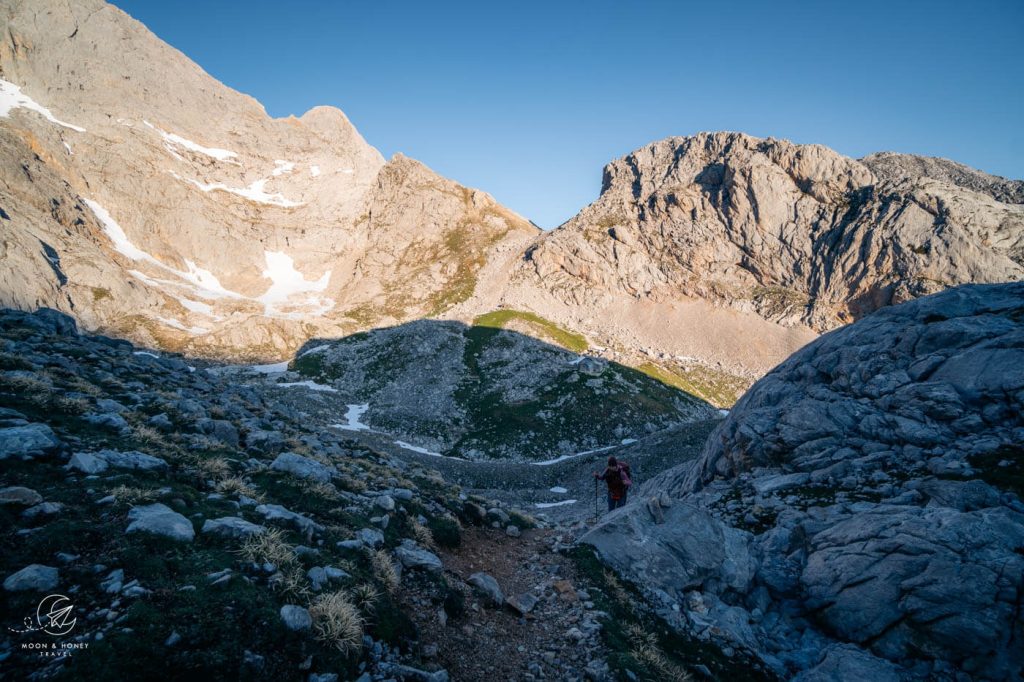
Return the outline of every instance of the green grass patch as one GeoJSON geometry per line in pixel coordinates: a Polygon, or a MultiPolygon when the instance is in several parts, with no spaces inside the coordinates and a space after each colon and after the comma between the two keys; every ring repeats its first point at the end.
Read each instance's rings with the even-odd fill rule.
{"type": "Polygon", "coordinates": [[[481,315],[474,319],[474,326],[498,329],[502,329],[510,322],[514,320],[522,321],[540,332],[542,336],[573,352],[580,353],[585,352],[590,346],[583,335],[570,331],[532,312],[503,309],[481,315]]]}

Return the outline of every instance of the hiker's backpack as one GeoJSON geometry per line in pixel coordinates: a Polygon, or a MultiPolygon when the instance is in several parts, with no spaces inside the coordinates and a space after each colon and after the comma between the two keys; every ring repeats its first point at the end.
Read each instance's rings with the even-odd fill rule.
{"type": "Polygon", "coordinates": [[[629,464],[619,464],[617,468],[622,482],[625,487],[628,488],[632,485],[632,481],[629,474],[629,464]]]}

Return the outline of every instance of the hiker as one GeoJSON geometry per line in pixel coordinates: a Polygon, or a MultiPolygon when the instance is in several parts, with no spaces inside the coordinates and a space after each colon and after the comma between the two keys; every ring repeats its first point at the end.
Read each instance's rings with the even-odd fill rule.
{"type": "Polygon", "coordinates": [[[595,480],[602,480],[606,482],[608,489],[607,499],[608,503],[608,510],[612,511],[626,504],[628,488],[632,485],[629,463],[620,462],[613,456],[608,456],[607,467],[602,473],[594,472],[595,480]]]}

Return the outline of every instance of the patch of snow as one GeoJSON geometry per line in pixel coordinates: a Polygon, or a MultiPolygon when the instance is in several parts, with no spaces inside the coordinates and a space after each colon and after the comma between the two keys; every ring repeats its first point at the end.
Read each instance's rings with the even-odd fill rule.
{"type": "Polygon", "coordinates": [[[132,355],[141,356],[146,356],[158,359],[161,357],[154,353],[146,351],[134,351],[132,355]]]}
{"type": "MultiPolygon", "coordinates": [[[[157,127],[143,119],[144,124],[158,133],[165,140],[165,146],[172,145],[176,145],[194,152],[202,154],[220,161],[225,161],[237,157],[237,154],[231,151],[223,149],[206,147],[173,133],[169,133],[157,127]]],[[[168,151],[174,152],[174,150],[168,147],[168,151]]]]}
{"type": "Polygon", "coordinates": [[[303,387],[315,391],[337,393],[338,391],[334,387],[327,385],[318,383],[311,380],[305,380],[307,381],[295,382],[287,382],[274,384],[275,386],[282,387],[303,387]]]}
{"type": "Polygon", "coordinates": [[[564,494],[569,491],[565,488],[560,486],[556,486],[549,489],[549,492],[560,494],[564,494]]]}
{"type": "Polygon", "coordinates": [[[310,165],[310,173],[311,177],[318,177],[321,173],[320,167],[317,165],[310,165]]]}
{"type": "Polygon", "coordinates": [[[342,169],[338,172],[345,174],[353,174],[355,170],[351,169],[342,169]]]}
{"type": "Polygon", "coordinates": [[[193,262],[186,259],[185,263],[188,270],[184,272],[172,270],[175,274],[196,286],[198,294],[202,295],[206,298],[217,298],[224,297],[241,299],[248,298],[236,292],[229,290],[222,286],[217,277],[209,271],[199,267],[193,262]]]}
{"type": "Polygon", "coordinates": [[[318,354],[324,352],[330,347],[329,344],[318,346],[305,351],[298,355],[298,358],[304,357],[308,355],[318,354]]]}
{"type": "Polygon", "coordinates": [[[333,425],[337,428],[345,430],[356,431],[370,430],[371,428],[361,422],[362,415],[366,413],[369,408],[369,404],[348,404],[345,416],[346,420],[346,424],[339,424],[333,425]]]}
{"type": "Polygon", "coordinates": [[[296,163],[284,160],[274,160],[275,168],[272,172],[272,177],[277,177],[283,174],[290,173],[294,170],[296,163]]]}
{"type": "Polygon", "coordinates": [[[408,450],[421,455],[428,455],[431,457],[445,457],[439,453],[436,453],[423,447],[409,443],[403,440],[395,440],[394,443],[403,450],[408,450]]]}
{"type": "MultiPolygon", "coordinates": [[[[276,306],[288,302],[291,297],[299,294],[324,292],[330,282],[331,270],[326,271],[317,281],[307,281],[301,272],[295,268],[293,259],[285,253],[266,251],[265,256],[267,267],[262,273],[263,277],[270,279],[272,283],[269,289],[261,296],[256,299],[263,303],[268,315],[272,314],[276,306]]],[[[305,303],[323,307],[323,302],[317,297],[312,297],[305,303]]]]}
{"type": "MultiPolygon", "coordinates": [[[[295,202],[288,199],[279,193],[271,194],[266,192],[264,188],[269,179],[264,178],[255,181],[245,188],[235,188],[219,183],[205,183],[192,179],[184,179],[207,193],[214,191],[222,191],[242,197],[254,202],[285,207],[293,207],[302,205],[301,202],[295,202]]],[[[183,179],[175,174],[178,179],[183,179]]]]}
{"type": "Polygon", "coordinates": [[[288,370],[289,361],[288,360],[282,362],[262,365],[253,365],[248,368],[258,373],[267,375],[271,374],[282,373],[288,370]]]}
{"type": "Polygon", "coordinates": [[[626,438],[621,441],[622,446],[623,445],[627,445],[632,444],[637,442],[637,439],[633,438],[626,438]]]}
{"type": "Polygon", "coordinates": [[[133,260],[140,260],[152,263],[161,267],[165,267],[151,255],[135,246],[129,239],[124,231],[106,209],[93,200],[83,199],[100,222],[106,234],[113,244],[116,251],[133,260]]]}
{"type": "Polygon", "coordinates": [[[70,155],[74,155],[74,154],[71,147],[66,141],[62,141],[65,148],[69,156],[70,155]]]}
{"type": "Polygon", "coordinates": [[[617,445],[612,445],[567,455],[563,455],[553,459],[537,462],[531,463],[536,466],[549,466],[568,460],[591,454],[607,451],[620,447],[617,445]]]}
{"type": "Polygon", "coordinates": [[[183,331],[192,335],[200,335],[208,333],[210,330],[207,328],[197,326],[189,327],[177,320],[172,318],[165,318],[160,316],[156,316],[155,319],[170,327],[183,331]]]}
{"type": "Polygon", "coordinates": [[[47,120],[57,125],[83,133],[87,131],[83,128],[59,120],[46,108],[34,101],[27,95],[21,92],[21,88],[13,83],[0,78],[0,118],[7,118],[12,110],[18,108],[25,108],[40,114],[47,120]]]}
{"type": "Polygon", "coordinates": [[[462,457],[453,457],[450,455],[442,455],[431,450],[427,450],[426,447],[421,447],[405,441],[403,440],[395,440],[394,443],[403,450],[407,450],[414,453],[418,453],[421,455],[426,455],[430,457],[439,457],[446,460],[462,460],[462,457]]]}
{"type": "Polygon", "coordinates": [[[184,297],[174,296],[187,310],[211,317],[216,317],[213,312],[212,307],[208,304],[192,300],[184,297]]]}
{"type": "Polygon", "coordinates": [[[727,417],[729,415],[730,411],[726,409],[719,409],[718,411],[719,415],[723,417],[727,417]]]}
{"type": "Polygon", "coordinates": [[[535,508],[542,509],[562,506],[574,504],[578,501],[575,499],[561,501],[545,503],[536,503],[535,508]]]}
{"type": "Polygon", "coordinates": [[[584,357],[585,356],[578,356],[574,359],[569,361],[568,364],[573,366],[577,365],[583,361],[584,357]]]}

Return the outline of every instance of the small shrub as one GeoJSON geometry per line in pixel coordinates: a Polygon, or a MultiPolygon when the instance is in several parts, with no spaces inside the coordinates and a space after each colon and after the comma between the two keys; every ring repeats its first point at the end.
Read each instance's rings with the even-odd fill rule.
{"type": "Polygon", "coordinates": [[[433,539],[438,546],[449,548],[456,548],[460,546],[461,542],[461,528],[457,522],[451,519],[443,517],[434,517],[428,520],[428,526],[433,539]]]}

